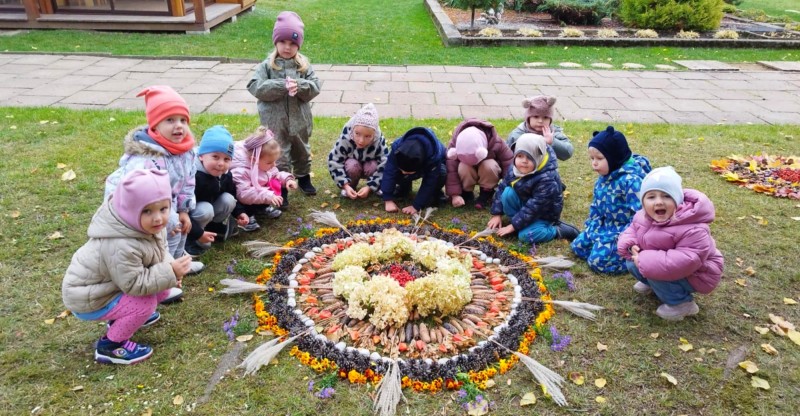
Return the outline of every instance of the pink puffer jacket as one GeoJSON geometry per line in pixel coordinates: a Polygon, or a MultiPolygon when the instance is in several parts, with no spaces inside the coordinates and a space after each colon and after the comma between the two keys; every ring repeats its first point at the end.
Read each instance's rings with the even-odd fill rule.
{"type": "Polygon", "coordinates": [[[672,281],[687,278],[690,285],[699,293],[708,294],[719,284],[724,269],[724,260],[710,233],[709,224],[714,221],[715,211],[713,204],[707,196],[700,192],[692,189],[684,189],[684,203],[678,206],[672,219],[661,223],[654,222],[642,209],[635,214],[632,224],[620,235],[618,242],[618,253],[626,259],[631,260],[630,247],[637,245],[641,248],[639,255],[639,270],[644,278],[665,281],[672,281]]]}

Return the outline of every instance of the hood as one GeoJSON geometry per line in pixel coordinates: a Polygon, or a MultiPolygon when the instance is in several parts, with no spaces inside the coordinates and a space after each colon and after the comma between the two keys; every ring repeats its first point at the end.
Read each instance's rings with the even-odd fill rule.
{"type": "Polygon", "coordinates": [[[94,215],[88,228],[88,237],[97,239],[102,238],[148,238],[151,236],[131,228],[122,221],[114,210],[110,202],[113,196],[104,202],[94,215]]]}
{"type": "Polygon", "coordinates": [[[124,153],[131,155],[158,156],[157,157],[170,155],[170,153],[160,145],[151,137],[147,134],[148,126],[144,125],[131,130],[126,136],[124,143],[124,153]]]}
{"type": "Polygon", "coordinates": [[[676,226],[681,225],[703,223],[708,224],[712,223],[715,218],[715,208],[712,201],[703,193],[693,189],[688,189],[684,188],[684,202],[677,207],[675,214],[671,219],[661,224],[665,226],[676,226]]]}
{"type": "Polygon", "coordinates": [[[428,166],[432,163],[441,163],[444,159],[444,146],[439,141],[437,137],[433,131],[424,127],[414,127],[406,132],[403,136],[392,144],[392,148],[395,149],[397,145],[412,136],[421,136],[425,139],[421,141],[426,155],[429,155],[428,166]]]}
{"type": "Polygon", "coordinates": [[[623,176],[628,175],[640,176],[642,178],[652,170],[651,166],[648,159],[641,155],[633,154],[630,163],[625,163],[618,169],[609,173],[609,174],[604,177],[608,180],[615,180],[623,176]]]}

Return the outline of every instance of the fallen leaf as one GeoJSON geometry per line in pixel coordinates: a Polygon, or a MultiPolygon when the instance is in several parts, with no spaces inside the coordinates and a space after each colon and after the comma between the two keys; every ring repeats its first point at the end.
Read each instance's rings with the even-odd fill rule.
{"type": "Polygon", "coordinates": [[[685,352],[687,352],[693,349],[693,345],[689,343],[685,344],[683,344],[677,347],[680,349],[685,352]]]}
{"type": "Polygon", "coordinates": [[[689,342],[686,338],[680,337],[679,340],[680,343],[684,344],[688,344],[689,342]]]}
{"type": "Polygon", "coordinates": [[[80,385],[79,385],[72,388],[71,391],[75,392],[84,390],[84,386],[80,385]]]}
{"type": "Polygon", "coordinates": [[[796,221],[800,221],[800,217],[790,217],[791,219],[796,221]]]}
{"type": "Polygon", "coordinates": [[[796,305],[798,302],[791,298],[783,298],[783,303],[787,305],[796,305]]]}
{"type": "Polygon", "coordinates": [[[486,379],[485,385],[487,389],[490,388],[494,387],[496,384],[496,382],[492,379],[488,379],[487,381],[486,379]]]}
{"type": "Polygon", "coordinates": [[[744,261],[740,258],[737,257],[735,260],[736,265],[741,268],[744,264],[744,261]]]}
{"type": "Polygon", "coordinates": [[[702,362],[705,360],[701,357],[695,357],[694,360],[698,362],[702,362]]]}
{"type": "Polygon", "coordinates": [[[677,379],[673,376],[665,372],[661,372],[660,375],[660,376],[664,378],[670,383],[674,385],[677,385],[677,379]]]}
{"type": "Polygon", "coordinates": [[[71,311],[69,310],[63,310],[56,318],[63,319],[70,315],[71,313],[71,311]]]}
{"type": "Polygon", "coordinates": [[[743,361],[738,363],[739,366],[749,373],[752,374],[756,373],[759,370],[756,364],[751,361],[747,360],[748,361],[743,361]]]}
{"type": "Polygon", "coordinates": [[[44,323],[48,325],[52,325],[55,321],[55,318],[52,318],[44,320],[44,323]]]}
{"type": "Polygon", "coordinates": [[[599,342],[598,341],[596,347],[598,351],[606,351],[608,350],[608,346],[599,342]]]}
{"type": "Polygon", "coordinates": [[[785,330],[779,326],[775,324],[774,324],[769,327],[769,328],[773,333],[779,336],[785,337],[787,334],[785,330]]]}
{"type": "Polygon", "coordinates": [[[330,203],[324,202],[323,202],[320,206],[320,208],[325,208],[330,205],[328,204],[330,203]]]}
{"type": "Polygon", "coordinates": [[[141,416],[152,416],[153,413],[151,408],[147,407],[149,408],[145,408],[144,412],[142,412],[141,416]]]}
{"type": "Polygon", "coordinates": [[[749,276],[753,276],[756,272],[753,268],[752,266],[748,267],[743,271],[749,276]]]}
{"type": "Polygon", "coordinates": [[[655,357],[659,357],[663,354],[659,351],[657,351],[652,355],[655,357]]]}
{"type": "Polygon", "coordinates": [[[743,287],[747,287],[747,284],[745,279],[743,278],[737,278],[739,279],[735,279],[735,283],[743,287]]]}
{"type": "Polygon", "coordinates": [[[336,210],[340,208],[341,206],[341,205],[337,203],[338,204],[336,204],[331,208],[335,210],[336,210]]]}
{"type": "Polygon", "coordinates": [[[479,403],[471,402],[467,404],[467,414],[470,416],[482,416],[488,414],[488,406],[484,403],[479,403]]]}
{"type": "Polygon", "coordinates": [[[57,163],[57,166],[56,164],[57,169],[64,169],[68,166],[66,164],[62,163],[57,163]]]}
{"type": "Polygon", "coordinates": [[[601,388],[605,387],[607,383],[606,379],[602,378],[597,378],[599,379],[595,379],[594,383],[596,387],[601,388]]]}
{"type": "Polygon", "coordinates": [[[756,388],[760,388],[765,390],[769,390],[770,389],[770,385],[767,381],[756,376],[751,377],[751,386],[756,388]]]}
{"type": "Polygon", "coordinates": [[[763,351],[771,355],[776,355],[779,353],[778,352],[771,344],[765,343],[760,345],[763,351]]]}
{"type": "Polygon", "coordinates": [[[781,328],[785,330],[794,330],[795,328],[793,324],[785,320],[782,316],[778,316],[771,314],[769,314],[770,320],[781,328]]]}
{"type": "Polygon", "coordinates": [[[20,211],[16,210],[15,210],[10,213],[11,218],[15,219],[19,217],[21,215],[20,211]]]}
{"type": "Polygon", "coordinates": [[[184,402],[184,398],[180,395],[176,395],[173,399],[173,404],[179,406],[181,406],[184,402]]]}
{"type": "Polygon", "coordinates": [[[755,331],[762,335],[766,335],[769,331],[769,328],[757,326],[754,326],[755,331]]]}
{"type": "Polygon", "coordinates": [[[236,340],[239,342],[245,342],[249,341],[253,338],[253,334],[244,334],[246,335],[241,335],[236,337],[236,340]]]}
{"type": "Polygon", "coordinates": [[[75,172],[71,169],[62,174],[61,179],[63,181],[70,181],[75,179],[77,177],[76,176],[75,172]]]}
{"type": "Polygon", "coordinates": [[[795,344],[800,345],[800,332],[797,331],[792,329],[793,330],[789,330],[787,334],[788,336],[795,344]]]}
{"type": "Polygon", "coordinates": [[[525,393],[520,401],[520,406],[525,406],[535,404],[537,400],[534,393],[532,392],[527,392],[529,393],[525,393]]]}
{"type": "Polygon", "coordinates": [[[597,396],[595,399],[596,402],[602,404],[606,403],[606,398],[602,396],[597,396]]]}
{"type": "Polygon", "coordinates": [[[659,337],[659,333],[651,333],[650,336],[651,338],[656,339],[659,337]]]}
{"type": "Polygon", "coordinates": [[[139,389],[144,389],[145,386],[142,384],[138,384],[136,387],[139,389]]]}
{"type": "Polygon", "coordinates": [[[47,237],[49,240],[53,240],[63,238],[63,235],[58,231],[54,232],[54,233],[47,237]]]}
{"type": "Polygon", "coordinates": [[[583,385],[585,381],[584,377],[581,373],[577,372],[572,372],[568,374],[569,379],[575,384],[578,385],[583,385]]]}
{"type": "Polygon", "coordinates": [[[759,219],[758,222],[759,225],[768,225],[768,221],[769,220],[761,218],[763,219],[759,219]]]}

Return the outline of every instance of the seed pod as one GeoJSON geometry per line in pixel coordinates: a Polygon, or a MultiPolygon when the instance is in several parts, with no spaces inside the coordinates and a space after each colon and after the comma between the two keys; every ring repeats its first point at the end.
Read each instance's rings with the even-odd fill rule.
{"type": "Polygon", "coordinates": [[[459,321],[455,318],[450,317],[450,323],[453,327],[454,326],[457,331],[456,333],[461,333],[465,330],[464,329],[459,321]]]}
{"type": "Polygon", "coordinates": [[[413,324],[410,322],[408,322],[405,327],[404,333],[405,339],[404,337],[404,342],[411,342],[413,339],[413,324]]]}
{"type": "Polygon", "coordinates": [[[454,334],[458,332],[458,331],[451,323],[447,322],[446,322],[444,323],[443,324],[443,328],[452,334],[454,334]]]}
{"type": "Polygon", "coordinates": [[[413,327],[413,338],[415,339],[419,339],[420,333],[420,331],[419,324],[414,324],[413,327]]]}
{"type": "Polygon", "coordinates": [[[420,323],[419,325],[420,339],[422,339],[425,343],[429,343],[431,342],[431,338],[429,332],[425,323],[420,323]]]}

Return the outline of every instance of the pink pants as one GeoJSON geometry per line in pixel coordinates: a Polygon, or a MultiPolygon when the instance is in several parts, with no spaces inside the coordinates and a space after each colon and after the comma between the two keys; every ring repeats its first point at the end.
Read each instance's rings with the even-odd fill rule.
{"type": "Polygon", "coordinates": [[[476,183],[483,190],[491,190],[495,188],[499,182],[503,172],[497,161],[493,159],[485,159],[476,167],[471,166],[464,163],[458,164],[458,174],[461,181],[463,191],[472,192],[476,183]]]}
{"type": "Polygon", "coordinates": [[[168,296],[170,290],[165,290],[155,295],[145,296],[131,296],[124,293],[118,303],[109,312],[102,316],[99,320],[114,320],[114,322],[107,331],[107,338],[114,342],[121,342],[129,339],[148,319],[155,311],[158,304],[168,296]]]}
{"type": "Polygon", "coordinates": [[[360,162],[356,159],[350,158],[345,161],[344,168],[350,182],[349,181],[351,187],[357,190],[356,188],[360,179],[366,179],[372,176],[377,171],[377,161],[360,162]]]}

